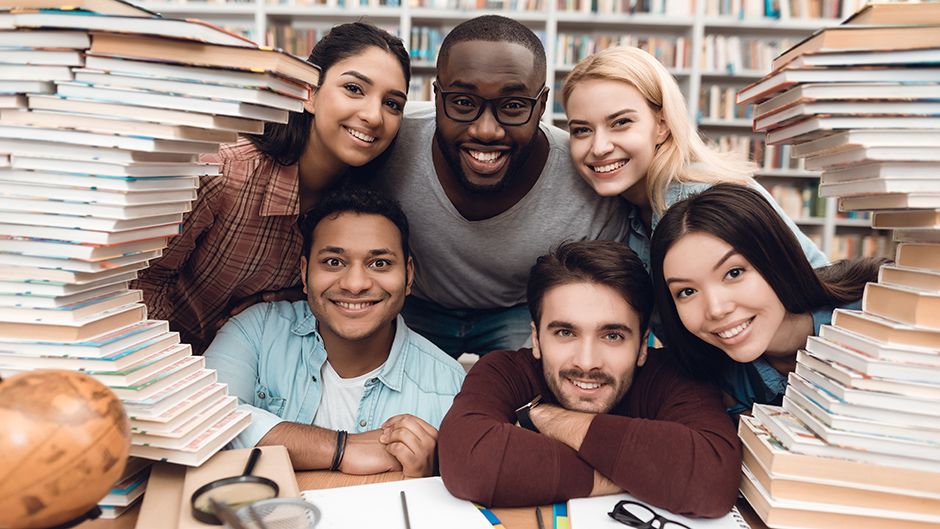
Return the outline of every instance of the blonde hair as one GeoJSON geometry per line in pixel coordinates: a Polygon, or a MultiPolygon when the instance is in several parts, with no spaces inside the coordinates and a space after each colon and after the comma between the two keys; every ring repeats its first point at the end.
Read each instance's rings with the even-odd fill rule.
{"type": "Polygon", "coordinates": [[[567,107],[569,97],[579,82],[587,80],[609,80],[627,83],[637,89],[654,111],[659,111],[670,135],[656,149],[646,176],[647,195],[654,211],[661,215],[666,208],[665,192],[673,182],[731,183],[746,184],[755,172],[757,166],[736,152],[723,153],[708,147],[698,134],[689,118],[685,99],[672,75],[655,57],[636,47],[617,46],[609,48],[590,56],[578,63],[566,78],[562,91],[563,104],[567,107]]]}

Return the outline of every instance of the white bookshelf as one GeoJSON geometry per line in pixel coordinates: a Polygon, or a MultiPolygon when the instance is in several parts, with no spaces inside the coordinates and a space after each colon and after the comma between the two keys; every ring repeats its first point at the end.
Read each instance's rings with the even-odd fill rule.
{"type": "MultiPolygon", "coordinates": [[[[559,10],[557,0],[541,0],[544,8],[538,11],[523,11],[508,9],[451,9],[411,6],[408,0],[399,6],[368,6],[303,5],[257,1],[224,3],[212,0],[195,2],[141,2],[145,7],[168,16],[200,18],[224,27],[241,28],[256,40],[263,41],[274,25],[290,25],[298,29],[315,28],[325,30],[338,23],[363,20],[396,32],[411,50],[412,27],[439,27],[442,34],[464,21],[483,14],[500,14],[518,20],[544,37],[547,56],[547,85],[553,90],[550,97],[553,104],[561,82],[574,65],[558,60],[556,46],[560,35],[645,35],[671,38],[684,37],[688,42],[687,65],[669,68],[686,96],[689,112],[704,136],[748,135],[763,139],[751,131],[751,120],[747,118],[715,119],[700,118],[699,96],[702,86],[743,87],[765,75],[765,69],[704,68],[701,51],[711,36],[721,35],[772,40],[786,38],[800,40],[818,29],[839,23],[839,19],[798,19],[740,18],[729,16],[706,16],[708,0],[696,1],[696,12],[671,15],[582,12],[559,10]]],[[[796,219],[808,234],[816,234],[824,253],[830,254],[836,232],[843,229],[857,233],[868,221],[836,218],[834,201],[828,201],[826,216],[796,219]]],[[[819,178],[817,173],[791,169],[761,170],[757,176],[762,180],[783,178],[789,181],[819,178]]],[[[412,57],[413,77],[432,77],[436,61],[412,57]]],[[[543,119],[561,125],[565,122],[565,114],[550,106],[543,119]]],[[[675,13],[680,12],[666,4],[684,0],[653,0],[653,4],[675,13]]],[[[851,13],[848,7],[841,17],[851,13]]]]}

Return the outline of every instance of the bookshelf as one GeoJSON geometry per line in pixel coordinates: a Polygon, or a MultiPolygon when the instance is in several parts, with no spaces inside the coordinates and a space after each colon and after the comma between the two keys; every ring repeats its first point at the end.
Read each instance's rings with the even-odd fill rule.
{"type": "MultiPolygon", "coordinates": [[[[709,105],[766,74],[774,55],[822,27],[834,25],[857,9],[865,0],[780,0],[772,3],[759,0],[520,0],[349,0],[239,1],[202,0],[167,2],[140,1],[148,8],[169,16],[201,18],[304,57],[314,42],[334,24],[362,19],[399,35],[412,52],[412,80],[408,97],[423,100],[430,98],[437,44],[450,29],[464,20],[483,14],[501,14],[522,22],[542,38],[547,54],[547,85],[553,89],[552,103],[543,120],[563,126],[565,119],[559,98],[564,77],[581,58],[607,46],[621,44],[638,46],[656,55],[674,75],[687,98],[687,105],[703,136],[724,148],[739,148],[758,159],[762,169],[756,177],[766,186],[779,185],[804,186],[818,175],[804,171],[784,154],[763,146],[762,135],[751,132],[750,110],[732,105],[714,113],[709,105]],[[774,159],[765,162],[764,153],[774,159]]],[[[873,235],[865,220],[838,218],[835,201],[824,201],[820,216],[794,218],[830,258],[847,257],[836,249],[878,247],[876,243],[847,243],[842,240],[873,235]]]]}

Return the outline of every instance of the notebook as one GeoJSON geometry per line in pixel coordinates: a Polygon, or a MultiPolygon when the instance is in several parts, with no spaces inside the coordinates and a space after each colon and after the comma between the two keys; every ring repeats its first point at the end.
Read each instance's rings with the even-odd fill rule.
{"type": "Polygon", "coordinates": [[[317,524],[317,529],[375,528],[405,528],[401,502],[400,491],[405,491],[412,529],[494,529],[486,517],[470,502],[456,498],[447,491],[440,477],[433,477],[347,487],[303,491],[303,499],[315,505],[320,510],[322,517],[317,524]]]}
{"type": "MultiPolygon", "coordinates": [[[[625,500],[640,501],[631,495],[626,493],[568,500],[568,519],[571,529],[623,529],[627,527],[606,514],[615,506],[618,501],[625,500]]],[[[715,519],[689,518],[671,513],[665,510],[654,506],[649,506],[659,515],[686,525],[692,529],[751,529],[735,506],[730,513],[721,518],[715,519]]]]}

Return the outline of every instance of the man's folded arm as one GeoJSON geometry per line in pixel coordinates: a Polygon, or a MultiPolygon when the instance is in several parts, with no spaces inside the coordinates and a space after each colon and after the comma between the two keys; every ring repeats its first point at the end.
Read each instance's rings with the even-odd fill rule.
{"type": "Polygon", "coordinates": [[[456,496],[490,506],[519,506],[545,504],[590,494],[594,481],[594,470],[580,458],[574,450],[558,441],[515,425],[514,409],[531,399],[538,390],[523,381],[521,375],[503,376],[507,369],[518,369],[505,352],[493,352],[481,359],[470,373],[441,426],[438,442],[441,475],[447,488],[456,496]]]}

